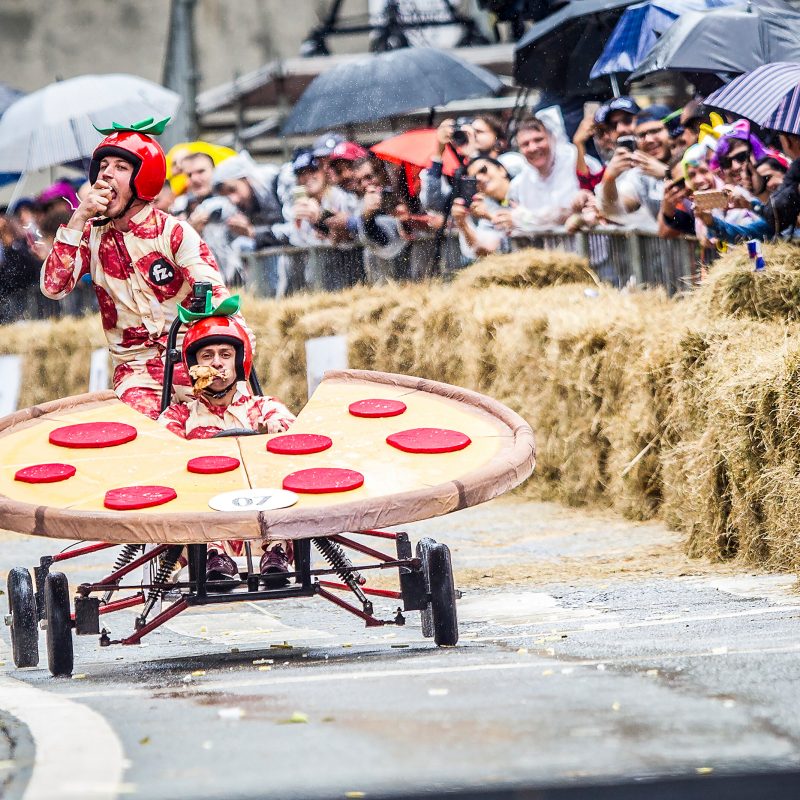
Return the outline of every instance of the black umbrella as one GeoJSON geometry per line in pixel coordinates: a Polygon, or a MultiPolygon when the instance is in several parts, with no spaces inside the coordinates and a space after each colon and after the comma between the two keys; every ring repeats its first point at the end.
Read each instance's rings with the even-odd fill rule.
{"type": "Polygon", "coordinates": [[[716,87],[736,75],[753,70],[766,63],[782,61],[800,61],[800,14],[792,10],[749,5],[738,7],[726,7],[706,12],[688,12],[682,15],[656,43],[629,80],[635,80],[660,71],[676,71],[684,74],[697,85],[710,74],[716,76],[716,87]]]}
{"type": "Polygon", "coordinates": [[[308,133],[350,124],[374,121],[420,108],[432,108],[456,100],[487,96],[498,93],[503,85],[499,78],[481,67],[474,66],[438,49],[412,47],[364,57],[338,66],[318,76],[301,96],[283,127],[283,134],[308,133]]]}
{"type": "Polygon", "coordinates": [[[542,88],[566,96],[572,95],[606,97],[610,91],[608,78],[590,80],[589,76],[593,65],[601,54],[606,42],[626,7],[638,0],[573,0],[557,12],[534,24],[515,47],[514,76],[518,83],[525,86],[542,88]]]}

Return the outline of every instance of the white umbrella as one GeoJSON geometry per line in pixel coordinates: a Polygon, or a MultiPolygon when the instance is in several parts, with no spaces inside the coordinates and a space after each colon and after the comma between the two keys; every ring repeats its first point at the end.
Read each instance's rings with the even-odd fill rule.
{"type": "Polygon", "coordinates": [[[147,80],[127,74],[107,74],[103,75],[85,75],[51,84],[18,100],[7,109],[0,120],[0,172],[28,172],[82,159],[88,158],[102,137],[92,126],[109,127],[113,121],[129,124],[144,118],[172,116],[182,100],[178,94],[147,80]]]}

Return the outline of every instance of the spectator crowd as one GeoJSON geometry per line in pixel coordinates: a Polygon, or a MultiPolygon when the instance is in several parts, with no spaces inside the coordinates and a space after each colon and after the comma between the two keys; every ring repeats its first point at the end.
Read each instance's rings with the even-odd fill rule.
{"type": "MultiPolygon", "coordinates": [[[[455,269],[489,253],[509,251],[515,239],[555,229],[568,233],[630,227],[664,238],[695,237],[706,250],[750,239],[794,238],[800,212],[800,136],[754,129],[746,120],[724,119],[695,100],[677,111],[658,104],[641,108],[633,98],[624,96],[585,108],[585,116],[569,134],[558,106],[548,108],[509,124],[489,115],[445,120],[430,136],[430,154],[423,164],[385,159],[334,131],[323,134],[308,148],[299,148],[284,165],[258,163],[248,154],[204,142],[181,144],[168,152],[168,179],[155,205],[189,223],[208,244],[229,287],[259,280],[262,288],[280,296],[308,283],[310,271],[318,270],[324,288],[336,289],[357,281],[420,280],[436,272],[442,260],[455,269]],[[291,248],[313,248],[296,259],[291,248]]],[[[0,211],[0,324],[31,312],[30,295],[58,226],[66,222],[87,186],[60,181],[35,198],[25,198],[0,211]]]]}

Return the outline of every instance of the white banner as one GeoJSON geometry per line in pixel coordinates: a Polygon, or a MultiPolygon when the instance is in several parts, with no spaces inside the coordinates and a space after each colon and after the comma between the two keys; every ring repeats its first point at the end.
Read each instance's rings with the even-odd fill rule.
{"type": "Polygon", "coordinates": [[[109,354],[107,348],[98,348],[92,352],[90,366],[89,387],[89,391],[92,392],[105,390],[110,388],[110,377],[109,354]]]}
{"type": "Polygon", "coordinates": [[[308,393],[309,399],[320,382],[325,372],[329,370],[339,370],[348,369],[347,339],[344,335],[313,338],[306,341],[305,346],[306,354],[308,393]]]}
{"type": "Polygon", "coordinates": [[[18,406],[22,374],[22,364],[21,357],[17,355],[5,355],[0,357],[0,416],[5,416],[16,411],[18,406]]]}

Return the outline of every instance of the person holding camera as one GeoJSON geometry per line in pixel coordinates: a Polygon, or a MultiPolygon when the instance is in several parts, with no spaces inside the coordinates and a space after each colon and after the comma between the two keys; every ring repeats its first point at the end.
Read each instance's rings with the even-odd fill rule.
{"type": "Polygon", "coordinates": [[[467,165],[467,175],[457,189],[458,196],[454,199],[451,214],[459,233],[459,241],[463,258],[467,263],[496,251],[507,252],[509,248],[508,240],[504,230],[493,223],[497,213],[508,208],[507,199],[511,183],[511,174],[501,161],[490,156],[478,156],[467,165]]]}
{"type": "Polygon", "coordinates": [[[637,114],[633,135],[624,135],[617,138],[615,151],[596,190],[602,214],[611,220],[632,226],[655,230],[664,192],[664,184],[671,176],[669,161],[671,154],[669,134],[663,118],[671,112],[666,106],[651,106],[637,114]]]}
{"type": "Polygon", "coordinates": [[[364,248],[364,267],[368,283],[381,284],[399,278],[398,259],[408,245],[398,214],[402,214],[404,207],[399,193],[394,187],[386,164],[375,156],[370,154],[352,164],[356,190],[360,202],[355,218],[359,242],[364,248]]]}

